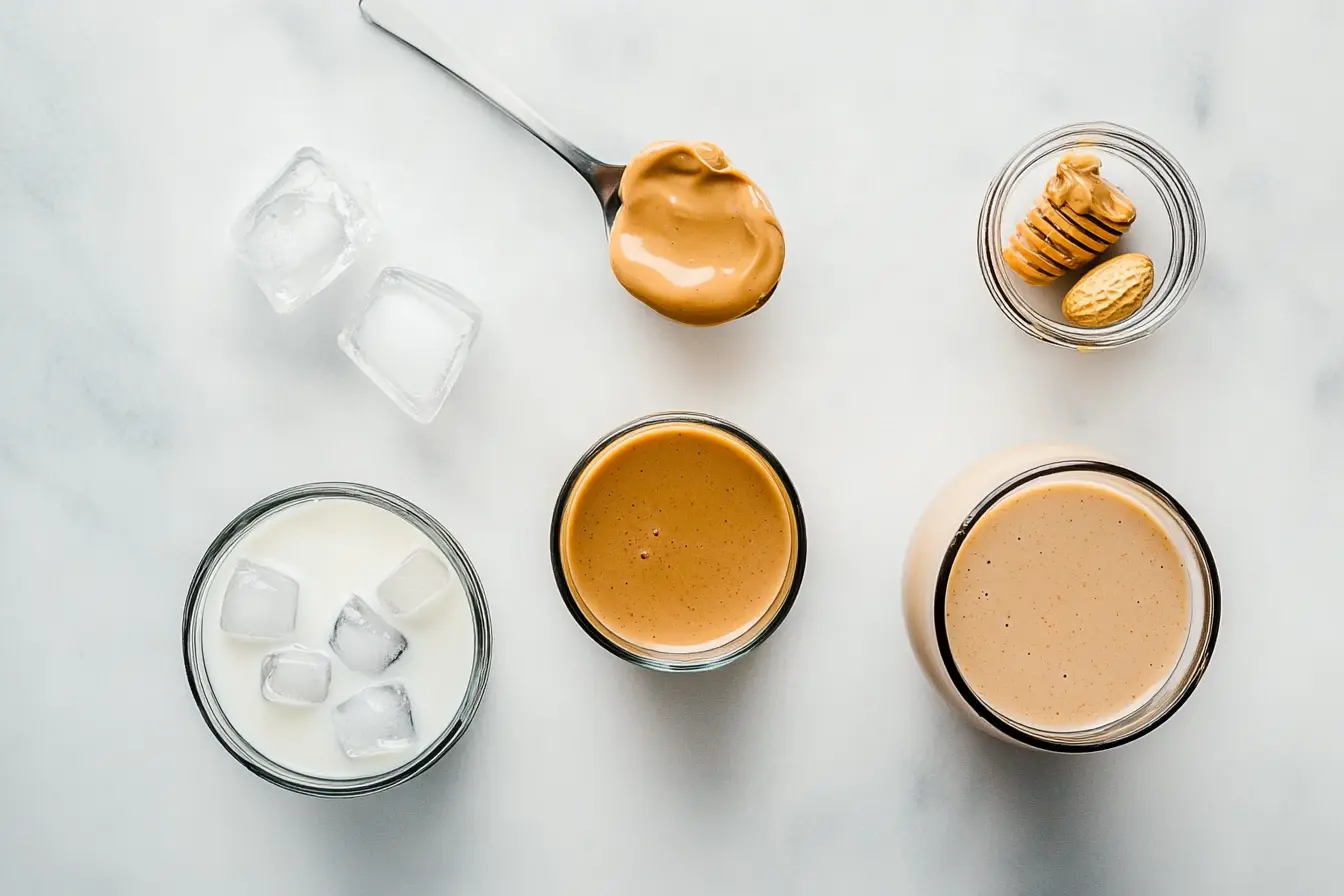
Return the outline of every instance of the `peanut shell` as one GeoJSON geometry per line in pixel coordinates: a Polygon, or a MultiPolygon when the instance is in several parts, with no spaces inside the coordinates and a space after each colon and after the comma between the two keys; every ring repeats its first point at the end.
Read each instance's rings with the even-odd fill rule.
{"type": "Polygon", "coordinates": [[[1151,293],[1154,283],[1154,266],[1150,257],[1139,253],[1128,253],[1112,258],[1086,273],[1067,293],[1062,302],[1062,312],[1065,319],[1075,326],[1094,328],[1105,327],[1126,319],[1136,312],[1151,293]]]}

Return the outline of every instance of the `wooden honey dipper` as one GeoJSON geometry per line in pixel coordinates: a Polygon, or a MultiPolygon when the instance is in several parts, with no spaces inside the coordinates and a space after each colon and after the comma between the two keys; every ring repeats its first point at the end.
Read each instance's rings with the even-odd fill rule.
{"type": "Polygon", "coordinates": [[[1049,181],[1035,205],[1018,224],[1003,252],[1004,260],[1019,276],[1032,285],[1048,284],[1066,272],[1084,267],[1119,240],[1133,223],[1136,213],[1133,203],[1118,189],[1100,176],[1101,159],[1088,153],[1067,153],[1059,160],[1054,177],[1049,181]]]}

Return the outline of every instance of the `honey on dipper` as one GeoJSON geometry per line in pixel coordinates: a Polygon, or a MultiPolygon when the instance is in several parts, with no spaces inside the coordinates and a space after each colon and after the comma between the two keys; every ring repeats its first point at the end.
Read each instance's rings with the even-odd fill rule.
{"type": "Polygon", "coordinates": [[[1087,153],[1068,153],[1060,158],[1055,173],[1034,206],[1019,223],[1003,253],[1005,263],[1032,286],[1048,284],[1066,272],[1081,269],[1118,241],[1135,220],[1135,206],[1119,189],[1100,176],[1101,159],[1087,153]]]}

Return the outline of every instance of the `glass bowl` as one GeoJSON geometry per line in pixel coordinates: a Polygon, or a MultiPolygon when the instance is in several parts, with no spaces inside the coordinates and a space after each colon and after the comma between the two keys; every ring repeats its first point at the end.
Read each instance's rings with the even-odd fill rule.
{"type": "Polygon", "coordinates": [[[1110,122],[1083,122],[1062,127],[1039,136],[1017,152],[991,182],[979,216],[977,250],[984,281],[999,308],[1018,328],[1042,341],[1082,351],[1110,348],[1131,343],[1154,332],[1177,312],[1197,282],[1205,251],[1205,223],[1199,198],[1186,172],[1169,152],[1141,132],[1110,122]],[[1085,150],[1102,160],[1102,176],[1116,184],[1134,200],[1138,213],[1135,223],[1115,247],[1099,256],[1096,263],[1125,252],[1143,252],[1154,259],[1155,287],[1141,308],[1128,318],[1103,328],[1083,328],[1066,323],[1058,309],[1064,293],[1085,271],[1070,272],[1047,286],[1030,286],[1009,268],[1002,256],[1006,238],[1043,189],[1060,154],[1085,150]],[[1157,207],[1165,212],[1167,227],[1161,225],[1157,207]]]}

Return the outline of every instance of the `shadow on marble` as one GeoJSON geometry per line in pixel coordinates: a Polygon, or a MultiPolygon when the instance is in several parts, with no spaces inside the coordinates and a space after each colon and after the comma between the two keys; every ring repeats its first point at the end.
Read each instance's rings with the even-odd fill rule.
{"type": "Polygon", "coordinates": [[[1005,835],[1004,852],[1015,888],[1004,889],[1014,893],[1105,896],[1108,860],[1097,822],[1105,812],[1104,793],[1097,780],[1113,762],[1112,754],[1069,756],[1025,750],[981,733],[944,710],[948,717],[936,725],[947,754],[940,773],[961,775],[965,798],[985,814],[981,822],[1005,835]]]}
{"type": "Polygon", "coordinates": [[[660,747],[647,758],[661,763],[666,767],[650,771],[657,775],[674,775],[684,790],[711,804],[733,801],[743,772],[752,761],[745,732],[752,723],[750,709],[759,676],[769,675],[763,647],[724,668],[708,672],[684,674],[663,673],[631,667],[627,672],[633,679],[632,699],[640,702],[630,707],[651,741],[660,747]]]}
{"type": "MultiPolygon", "coordinates": [[[[754,370],[760,366],[762,353],[768,350],[769,340],[763,320],[753,315],[715,327],[692,327],[657,318],[651,320],[650,326],[643,334],[650,352],[663,356],[663,363],[676,372],[678,380],[698,391],[716,392],[722,390],[725,383],[738,383],[750,381],[754,370]]],[[[768,305],[760,313],[768,313],[768,305]]]]}
{"type": "Polygon", "coordinates": [[[459,743],[434,766],[415,779],[376,795],[346,800],[310,800],[308,806],[308,826],[320,848],[331,852],[326,863],[334,880],[348,892],[391,892],[397,884],[440,870],[450,857],[444,855],[445,845],[471,843],[472,830],[480,824],[478,793],[485,785],[480,775],[484,737],[480,731],[468,731],[459,743]]]}

